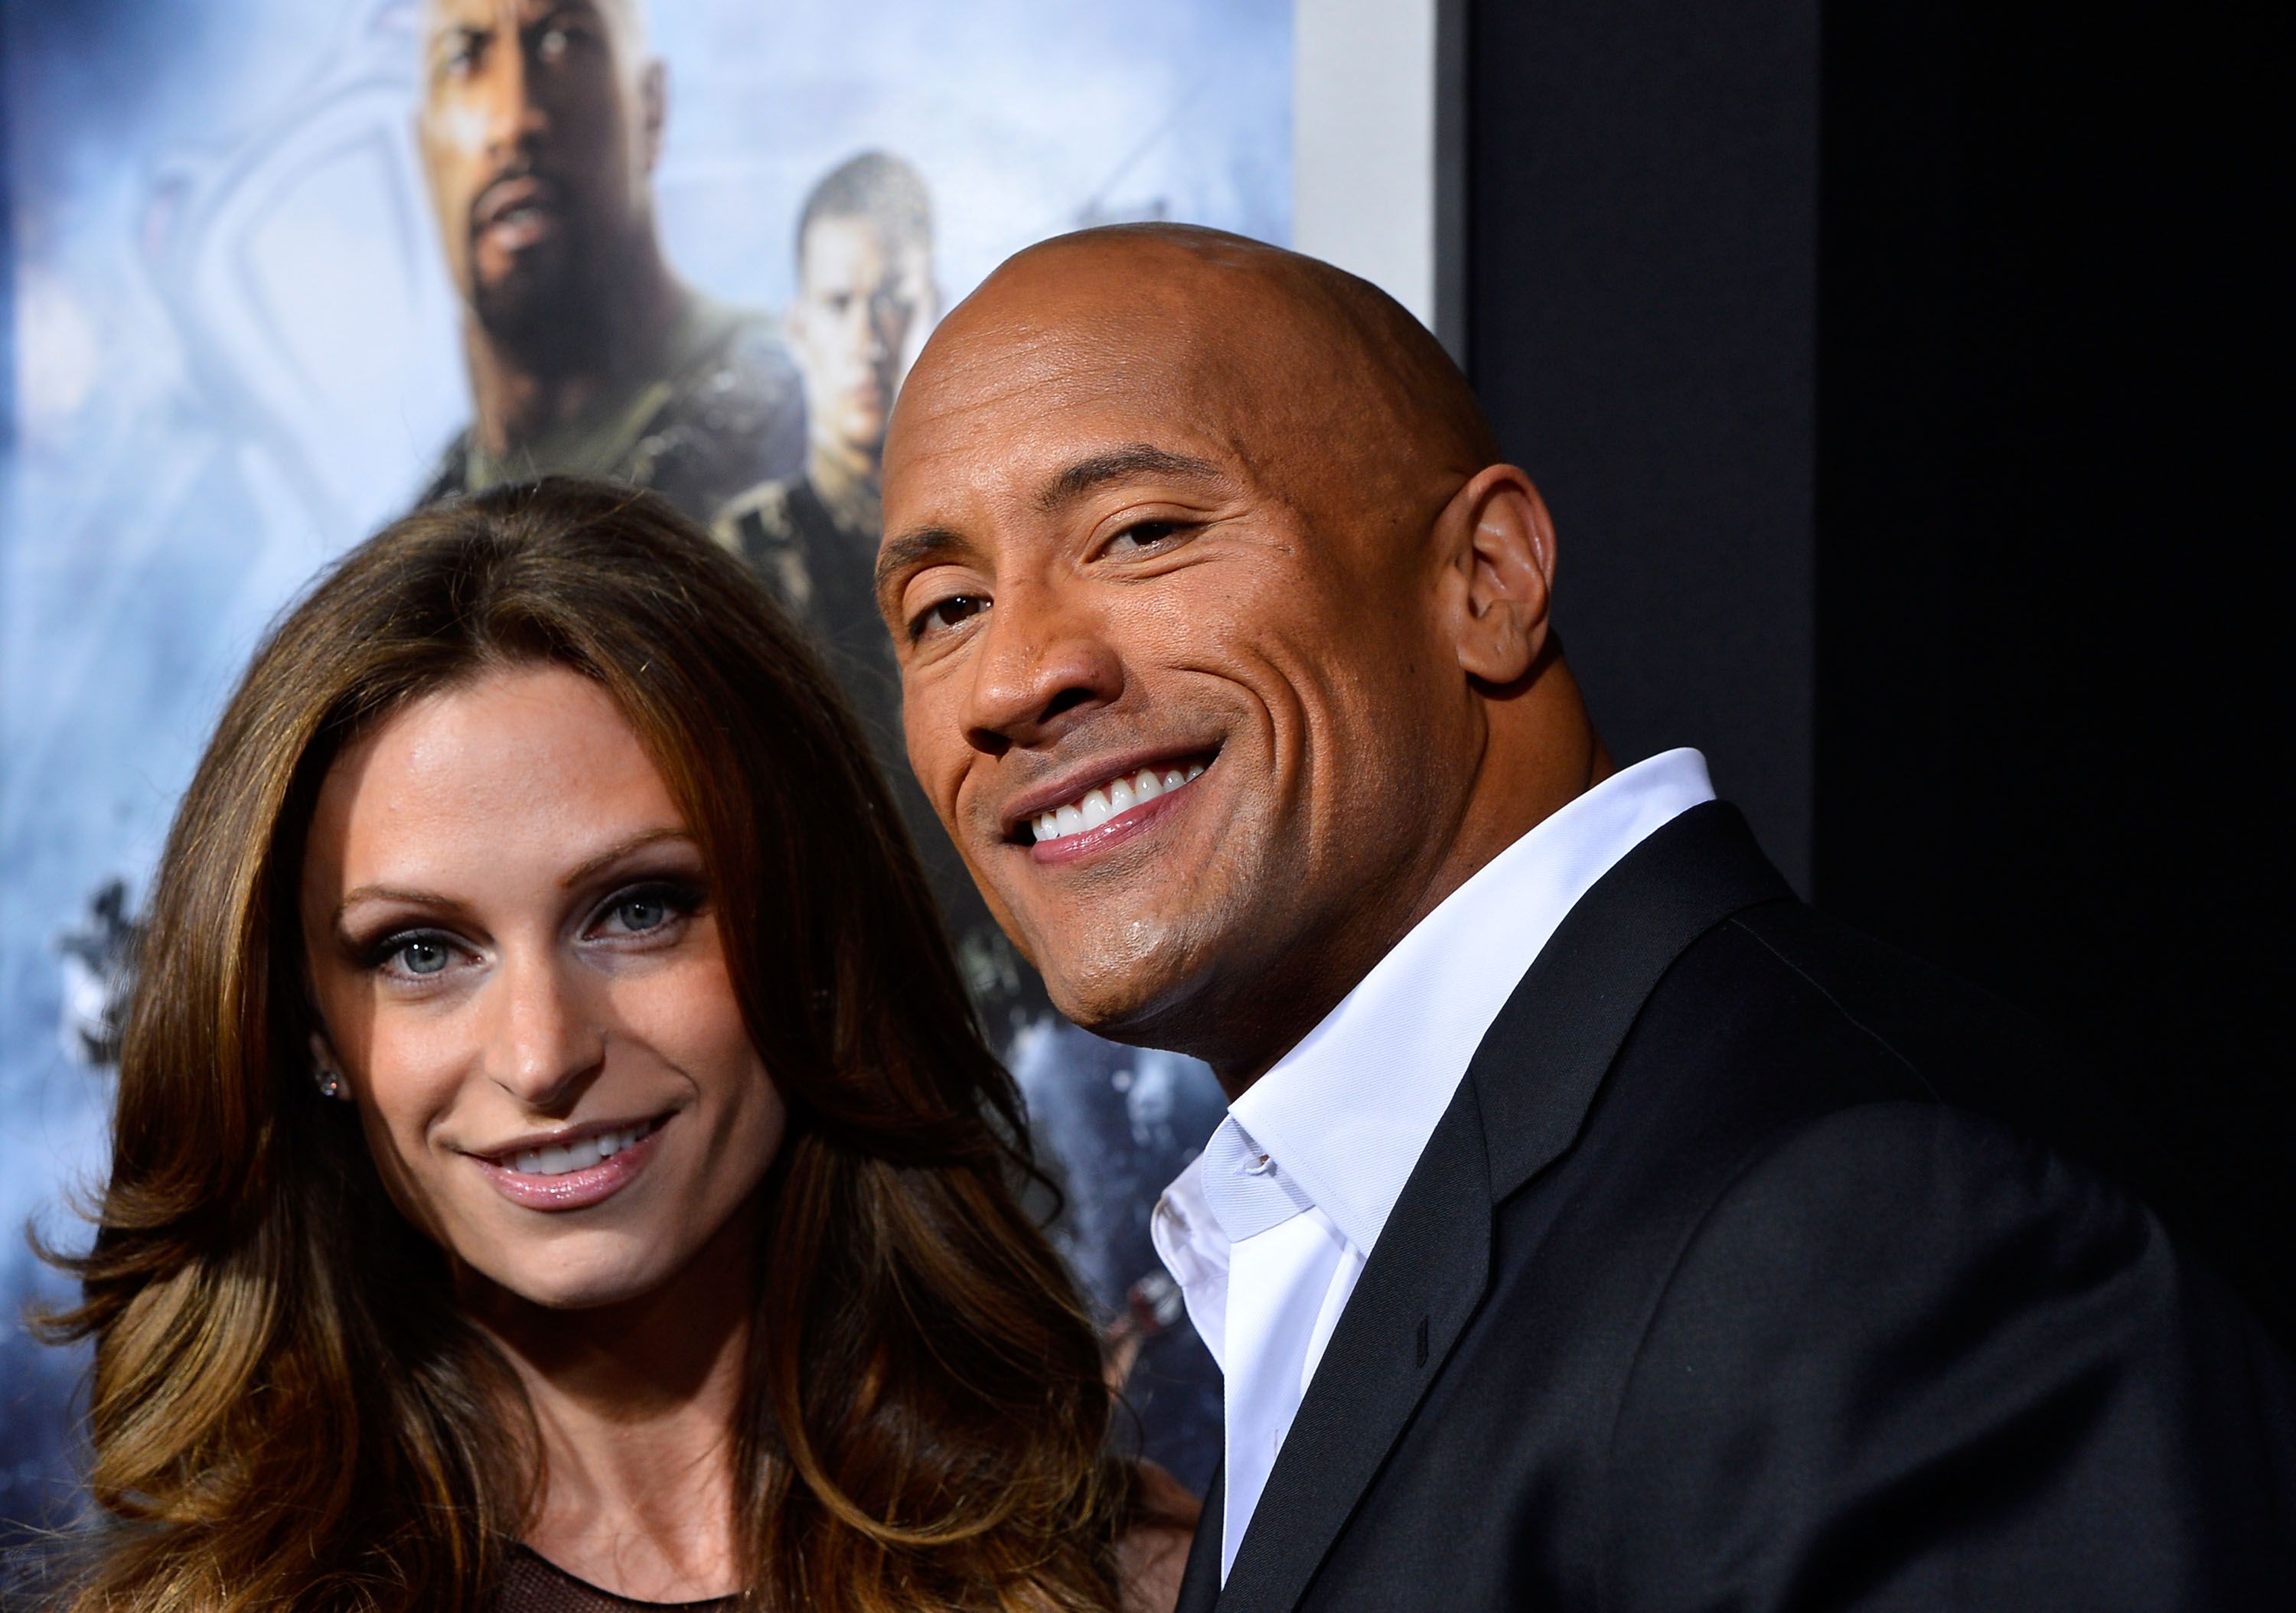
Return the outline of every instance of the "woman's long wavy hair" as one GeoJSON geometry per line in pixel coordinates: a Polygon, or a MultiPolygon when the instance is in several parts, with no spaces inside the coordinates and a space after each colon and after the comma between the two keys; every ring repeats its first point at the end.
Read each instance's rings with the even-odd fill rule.
{"type": "Polygon", "coordinates": [[[915,857],[851,716],[814,657],[742,566],[652,495],[555,479],[410,515],[351,553],[275,630],[232,700],[176,816],[159,871],[121,1058],[111,1170],[91,1253],[64,1259],[84,1294],[48,1331],[94,1340],[93,1493],[110,1518],[78,1609],[483,1609],[537,1491],[532,1415],[504,1360],[456,1308],[447,1258],[390,1207],[351,1111],[314,1095],[297,898],[301,837],[332,758],[406,703],[507,665],[559,664],[609,690],[660,767],[709,867],[734,990],[791,1120],[759,1201],[761,1266],[735,1465],[746,1606],[790,1609],[1104,1609],[1118,1601],[1115,1538],[1139,1502],[1131,1467],[1111,1452],[1113,1403],[1088,1316],[1016,1193],[1028,1166],[1017,1093],[980,1039],[915,857]]]}

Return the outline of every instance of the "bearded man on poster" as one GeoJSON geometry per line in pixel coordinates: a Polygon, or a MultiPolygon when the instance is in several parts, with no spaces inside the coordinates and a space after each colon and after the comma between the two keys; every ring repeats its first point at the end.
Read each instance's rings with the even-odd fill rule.
{"type": "Polygon", "coordinates": [[[1157,1241],[1226,1377],[1226,1456],[1190,1560],[1182,1609],[2260,1607],[2295,1580],[2296,1372],[2243,1309],[2137,1201],[2036,1134],[2054,1053],[2005,1007],[1825,921],[1795,898],[1689,749],[1618,767],[1597,736],[1550,623],[1557,539],[1538,493],[1498,450],[1465,381],[1427,333],[1374,287],[1312,260],[1208,231],[1143,225],[1066,236],[1013,258],[945,321],[910,375],[888,438],[878,601],[902,658],[906,739],[916,773],[990,904],[1067,1014],[1103,1036],[1200,1055],[1220,1077],[1230,1114],[1156,1210],[1157,1241]]]}
{"type": "Polygon", "coordinates": [[[727,307],[681,283],[665,258],[656,226],[652,183],[666,115],[666,72],[648,53],[641,0],[428,0],[423,8],[418,143],[449,273],[463,304],[462,333],[475,419],[444,451],[419,502],[555,471],[601,477],[652,488],[705,523],[736,492],[796,469],[803,454],[803,412],[797,376],[765,315],[727,307]]]}

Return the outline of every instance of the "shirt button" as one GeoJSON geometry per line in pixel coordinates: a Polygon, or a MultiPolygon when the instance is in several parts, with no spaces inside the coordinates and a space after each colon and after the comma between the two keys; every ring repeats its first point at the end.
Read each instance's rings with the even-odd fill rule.
{"type": "Polygon", "coordinates": [[[1274,1163],[1270,1156],[1261,1152],[1250,1162],[1242,1167],[1242,1174],[1256,1176],[1265,1175],[1274,1169],[1274,1163]]]}

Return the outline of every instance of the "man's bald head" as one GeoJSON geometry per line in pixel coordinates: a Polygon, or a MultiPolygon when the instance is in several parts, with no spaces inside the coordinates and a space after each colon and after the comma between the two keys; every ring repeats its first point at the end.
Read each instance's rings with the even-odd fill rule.
{"type": "MultiPolygon", "coordinates": [[[[902,413],[929,416],[939,400],[984,384],[1044,385],[1059,346],[1098,347],[1109,361],[1100,378],[1107,386],[1169,388],[1210,419],[1222,419],[1259,469],[1308,498],[1332,486],[1341,470],[1355,497],[1389,495],[1413,506],[1445,495],[1500,455],[1479,403],[1447,354],[1418,321],[1378,287],[1323,261],[1223,232],[1177,224],[1111,225],[1054,238],[1013,256],[948,315],[922,356],[903,395],[902,413]]],[[[1064,385],[1082,380],[1062,366],[1064,385]]]]}
{"type": "Polygon", "coordinates": [[[900,652],[912,763],[997,914],[1070,1016],[1109,1035],[1204,1055],[1234,1090],[1251,1080],[1450,888],[1589,781],[1601,755],[1547,632],[1554,536],[1535,489],[1498,452],[1465,381],[1425,329],[1370,284],[1310,258],[1207,229],[1140,225],[1064,235],[1010,259],[950,315],[925,348],[897,405],[887,443],[879,598],[900,652]]]}

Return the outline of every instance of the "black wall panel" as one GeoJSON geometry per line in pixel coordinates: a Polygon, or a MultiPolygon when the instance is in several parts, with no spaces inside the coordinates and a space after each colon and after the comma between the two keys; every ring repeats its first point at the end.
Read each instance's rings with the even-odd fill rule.
{"type": "Polygon", "coordinates": [[[2273,247],[2289,194],[2265,40],[2205,12],[1840,4],[1828,9],[1820,308],[1816,880],[1820,905],[2019,1000],[2081,1043],[2098,1076],[2097,1103],[2122,1109],[2154,1150],[2145,1185],[2295,1339],[2289,1240],[2296,1157],[2283,1019],[2296,993],[2287,921],[2285,595],[2286,538],[2284,390],[2284,249],[2273,247]]]}
{"type": "Polygon", "coordinates": [[[1813,421],[1818,41],[1816,0],[1728,7],[1565,0],[1510,4],[1485,2],[1469,18],[1469,367],[1505,448],[1542,487],[1560,530],[1557,621],[1601,730],[1622,764],[1677,743],[1699,745],[1788,876],[1807,892],[1810,874],[1813,421]]]}
{"type": "Polygon", "coordinates": [[[1764,0],[1726,7],[1479,1],[1469,13],[1470,368],[1506,446],[1546,489],[1562,535],[1559,619],[1602,727],[1622,760],[1669,743],[1699,743],[1788,873],[1824,908],[2022,1003],[2081,1046],[2095,1072],[2095,1105],[2134,1122],[2146,1192],[2295,1340],[2296,1128],[2283,1020],[2296,993],[2286,864],[2288,698],[2284,396],[2286,156],[2265,22],[2224,12],[1764,0]]]}

